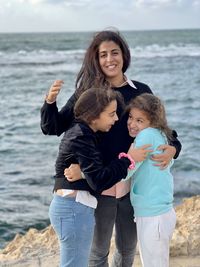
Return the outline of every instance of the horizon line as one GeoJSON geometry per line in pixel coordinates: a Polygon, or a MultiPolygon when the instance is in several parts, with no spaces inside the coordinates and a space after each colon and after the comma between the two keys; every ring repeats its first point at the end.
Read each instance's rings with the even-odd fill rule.
{"type": "MultiPolygon", "coordinates": [[[[0,34],[31,34],[36,33],[40,34],[45,33],[90,33],[102,31],[107,29],[102,29],[104,30],[69,30],[63,31],[65,30],[59,31],[14,31],[16,32],[8,31],[0,31],[0,34]]],[[[170,28],[152,29],[134,29],[130,30],[124,29],[120,30],[118,29],[119,32],[134,32],[155,31],[169,31],[186,30],[200,30],[200,26],[199,28],[193,27],[195,28],[170,28]]]]}

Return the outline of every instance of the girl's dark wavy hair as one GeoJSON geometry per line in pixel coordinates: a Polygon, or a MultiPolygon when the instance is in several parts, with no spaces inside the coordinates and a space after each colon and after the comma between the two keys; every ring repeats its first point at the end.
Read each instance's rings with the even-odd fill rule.
{"type": "Polygon", "coordinates": [[[151,127],[156,128],[164,132],[168,139],[169,140],[173,140],[173,132],[169,127],[167,122],[165,109],[163,104],[161,100],[156,96],[151,94],[145,93],[144,93],[131,100],[127,108],[127,113],[128,111],[129,113],[132,108],[136,108],[144,112],[149,120],[151,125],[151,127]]]}
{"type": "Polygon", "coordinates": [[[113,100],[120,101],[121,101],[121,97],[120,93],[112,89],[106,88],[90,88],[81,94],[74,106],[74,114],[76,119],[82,121],[83,121],[88,124],[90,124],[93,120],[97,119],[100,115],[105,109],[113,100]]]}
{"type": "Polygon", "coordinates": [[[75,82],[76,88],[75,94],[79,97],[81,93],[88,89],[92,87],[100,88],[102,87],[107,88],[111,87],[100,67],[99,60],[99,47],[103,41],[112,41],[117,44],[120,48],[122,52],[123,62],[123,66],[122,70],[124,74],[129,67],[131,60],[131,56],[129,48],[127,43],[120,33],[116,31],[110,30],[105,30],[95,34],[95,35],[85,54],[82,66],[77,76],[76,83],[75,82]]]}

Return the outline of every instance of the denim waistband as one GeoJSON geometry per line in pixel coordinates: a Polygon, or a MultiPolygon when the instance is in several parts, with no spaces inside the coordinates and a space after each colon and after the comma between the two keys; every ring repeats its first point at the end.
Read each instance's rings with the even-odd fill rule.
{"type": "Polygon", "coordinates": [[[53,198],[59,201],[59,200],[62,201],[67,201],[65,200],[70,201],[75,201],[75,198],[77,197],[67,196],[63,197],[63,196],[58,195],[54,193],[53,196],[53,198]]]}

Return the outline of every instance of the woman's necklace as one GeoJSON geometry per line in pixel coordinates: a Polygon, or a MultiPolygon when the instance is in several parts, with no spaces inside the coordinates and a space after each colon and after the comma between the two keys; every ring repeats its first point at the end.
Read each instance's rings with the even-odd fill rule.
{"type": "Polygon", "coordinates": [[[123,75],[123,82],[119,85],[114,87],[118,87],[116,88],[124,86],[127,82],[127,79],[125,75],[123,75]]]}

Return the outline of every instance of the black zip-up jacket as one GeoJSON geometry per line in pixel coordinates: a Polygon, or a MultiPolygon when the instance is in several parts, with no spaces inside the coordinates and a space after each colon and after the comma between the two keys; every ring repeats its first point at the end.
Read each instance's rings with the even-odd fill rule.
{"type": "MultiPolygon", "coordinates": [[[[122,115],[123,111],[119,102],[118,107],[117,113],[120,118],[114,125],[109,132],[103,133],[101,135],[100,149],[105,164],[107,164],[113,159],[117,157],[120,152],[127,152],[129,148],[131,143],[133,142],[133,138],[129,136],[128,132],[127,125],[128,114],[122,115]]],[[[56,102],[52,104],[47,104],[46,101],[41,109],[41,128],[44,134],[53,135],[58,135],[58,136],[68,129],[72,123],[74,119],[73,110],[74,105],[77,99],[74,93],[67,102],[65,106],[64,106],[59,113],[56,104],[56,102]]],[[[151,89],[145,84],[137,81],[133,81],[133,82],[137,89],[135,89],[128,84],[118,88],[112,88],[120,93],[123,97],[126,106],[130,101],[131,99],[143,93],[152,93],[151,89]]],[[[177,138],[177,134],[174,130],[174,140],[169,143],[176,148],[176,153],[174,158],[177,158],[181,150],[181,144],[177,138]]]]}
{"type": "Polygon", "coordinates": [[[75,122],[71,128],[66,131],[62,139],[60,144],[58,156],[56,162],[56,170],[55,183],[54,190],[61,189],[66,189],[83,190],[90,191],[94,195],[102,192],[102,191],[111,187],[116,183],[127,176],[127,169],[131,163],[129,159],[125,158],[117,159],[111,161],[109,165],[105,166],[102,158],[102,154],[98,148],[98,139],[96,135],[89,126],[82,122],[75,122]],[[80,164],[80,167],[86,178],[73,182],[68,182],[64,175],[64,169],[70,166],[71,163],[76,163],[80,164]]]}

